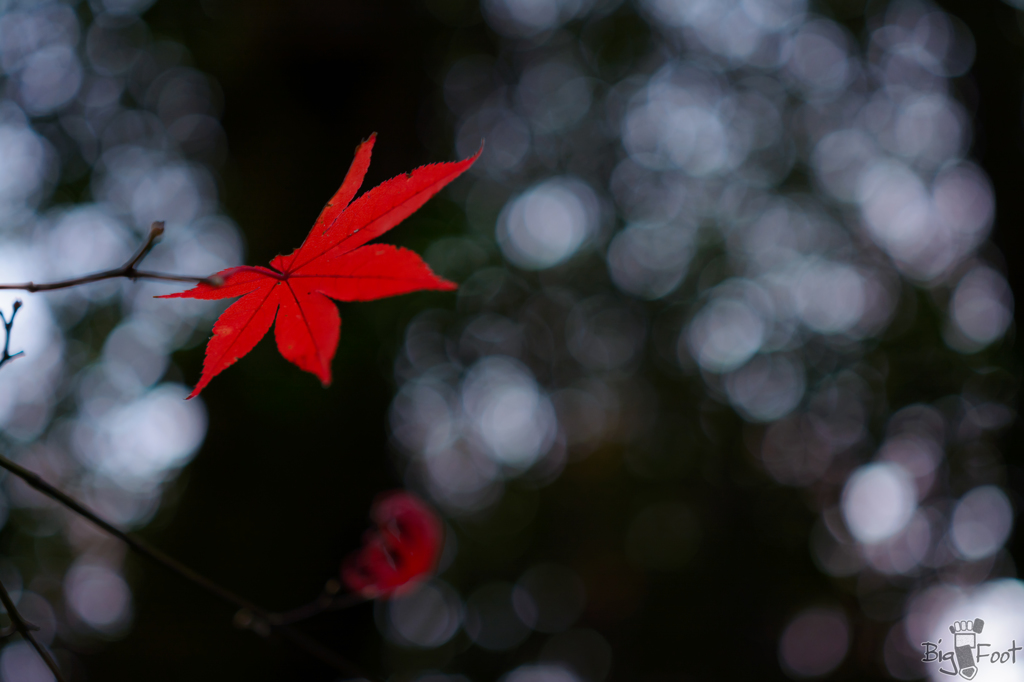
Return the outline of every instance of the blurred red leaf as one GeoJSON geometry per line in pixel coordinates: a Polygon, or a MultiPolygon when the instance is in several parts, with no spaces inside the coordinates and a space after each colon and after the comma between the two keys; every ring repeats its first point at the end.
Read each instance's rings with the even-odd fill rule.
{"type": "Polygon", "coordinates": [[[289,256],[276,256],[268,268],[244,266],[226,269],[213,276],[223,281],[221,286],[201,283],[192,289],[161,298],[222,299],[243,296],[223,312],[213,327],[213,335],[207,346],[202,375],[189,397],[197,396],[211,379],[251,351],[276,320],[275,337],[280,353],[298,367],[317,376],[325,387],[331,383],[331,365],[340,335],[340,316],[332,299],[340,301],[366,301],[425,289],[452,290],[456,285],[435,275],[416,253],[390,245],[366,245],[420,208],[425,202],[472,165],[481,152],[463,161],[428,165],[386,181],[352,201],[368,170],[375,134],[356,148],[355,158],[339,190],[326,205],[302,245],[289,256]]]}
{"type": "Polygon", "coordinates": [[[436,567],[443,541],[443,526],[434,511],[416,496],[404,491],[395,491],[378,497],[372,508],[371,517],[377,527],[365,534],[363,547],[347,557],[342,567],[341,577],[349,590],[369,598],[399,594],[411,589],[436,567]]]}

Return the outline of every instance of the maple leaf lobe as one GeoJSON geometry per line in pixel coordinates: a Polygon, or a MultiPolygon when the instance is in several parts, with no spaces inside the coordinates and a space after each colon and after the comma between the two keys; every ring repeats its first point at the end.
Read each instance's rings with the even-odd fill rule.
{"type": "Polygon", "coordinates": [[[375,133],[356,148],[354,159],[341,185],[322,210],[303,243],[288,256],[276,256],[267,267],[240,266],[220,271],[192,289],[160,298],[193,298],[210,300],[241,297],[219,316],[206,349],[202,374],[190,397],[198,395],[211,379],[252,350],[273,324],[278,350],[287,360],[318,377],[324,386],[331,384],[331,364],[337,348],[341,322],[335,301],[366,301],[421,290],[453,291],[457,285],[436,275],[417,253],[399,247],[367,243],[400,223],[473,164],[482,152],[461,161],[426,165],[387,181],[354,199],[369,167],[375,133]]]}

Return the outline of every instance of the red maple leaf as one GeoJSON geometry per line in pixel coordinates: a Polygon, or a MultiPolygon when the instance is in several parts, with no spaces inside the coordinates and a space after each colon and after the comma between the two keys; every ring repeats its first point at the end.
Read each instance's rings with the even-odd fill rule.
{"type": "Polygon", "coordinates": [[[426,503],[410,493],[400,490],[381,495],[372,506],[371,517],[377,527],[365,534],[363,547],[347,557],[343,565],[341,574],[344,582],[350,590],[368,598],[400,594],[411,590],[436,567],[444,539],[443,526],[436,514],[426,503]]]}
{"type": "Polygon", "coordinates": [[[203,282],[192,289],[161,298],[222,299],[243,296],[224,311],[213,326],[213,335],[207,346],[201,378],[188,398],[198,395],[211,379],[249,352],[269,330],[276,317],[275,337],[280,353],[298,367],[317,376],[325,387],[331,383],[331,365],[340,335],[340,318],[335,301],[366,301],[425,289],[452,290],[457,285],[435,275],[417,253],[391,245],[365,244],[394,227],[465,170],[479,157],[480,152],[462,161],[427,165],[386,181],[352,201],[368,170],[375,134],[357,147],[354,160],[340,188],[325,206],[302,245],[289,256],[278,256],[271,261],[271,268],[244,266],[225,269],[213,276],[223,282],[217,286],[203,282]]]}

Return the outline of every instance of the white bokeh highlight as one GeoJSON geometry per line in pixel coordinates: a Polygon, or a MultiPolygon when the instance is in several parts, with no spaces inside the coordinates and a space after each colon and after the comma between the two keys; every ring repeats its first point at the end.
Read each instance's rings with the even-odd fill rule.
{"type": "Polygon", "coordinates": [[[843,490],[842,499],[842,512],[850,531],[857,540],[870,544],[886,540],[904,528],[913,516],[917,500],[912,478],[901,465],[884,462],[864,465],[851,474],[843,490]]]}
{"type": "Polygon", "coordinates": [[[498,242],[506,258],[514,264],[527,269],[542,269],[554,266],[570,258],[596,232],[598,225],[598,204],[594,192],[584,182],[571,178],[556,178],[537,185],[512,201],[506,208],[498,223],[497,234],[498,242]]]}

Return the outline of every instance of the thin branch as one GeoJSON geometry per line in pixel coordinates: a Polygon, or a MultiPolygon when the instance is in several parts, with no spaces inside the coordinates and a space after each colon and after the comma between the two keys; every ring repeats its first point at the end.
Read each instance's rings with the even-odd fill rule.
{"type": "Polygon", "coordinates": [[[340,673],[370,679],[347,660],[326,648],[286,623],[275,623],[273,614],[214,582],[142,540],[120,529],[85,507],[77,501],[43,480],[36,474],[0,455],[0,467],[17,476],[30,486],[64,506],[120,540],[137,553],[241,610],[235,619],[236,625],[250,629],[261,635],[277,634],[340,673]]]}
{"type": "Polygon", "coordinates": [[[205,283],[215,286],[220,285],[219,278],[182,276],[140,270],[136,267],[155,245],[164,231],[164,222],[153,222],[145,242],[133,256],[120,267],[75,278],[56,282],[38,284],[31,282],[16,284],[0,284],[0,290],[22,290],[33,292],[57,290],[114,278],[147,279],[167,281],[205,283]]]}
{"type": "Polygon", "coordinates": [[[270,614],[270,622],[278,625],[285,624],[290,624],[311,618],[325,612],[345,609],[366,602],[367,598],[355,593],[339,593],[341,586],[336,580],[329,580],[323,591],[314,601],[286,612],[270,614]]]}
{"type": "Polygon", "coordinates": [[[39,629],[26,622],[18,611],[12,599],[1,581],[0,584],[0,600],[9,615],[13,628],[26,640],[32,645],[43,660],[54,676],[57,682],[66,682],[66,678],[62,674],[57,663],[50,653],[33,635],[32,630],[39,629]]]}
{"type": "Polygon", "coordinates": [[[22,304],[21,300],[15,300],[9,320],[0,311],[0,320],[2,320],[5,332],[5,338],[2,357],[0,355],[0,366],[2,366],[11,360],[24,354],[23,350],[13,354],[10,353],[10,347],[11,333],[17,311],[21,308],[22,304]]]}

